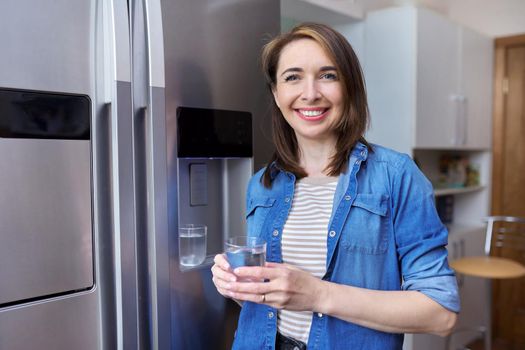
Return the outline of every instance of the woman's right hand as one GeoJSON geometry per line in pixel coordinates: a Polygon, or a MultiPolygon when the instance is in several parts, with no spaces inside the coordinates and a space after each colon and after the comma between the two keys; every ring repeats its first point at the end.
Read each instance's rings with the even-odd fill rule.
{"type": "Polygon", "coordinates": [[[212,280],[218,292],[225,297],[230,298],[228,291],[228,287],[229,283],[237,281],[237,277],[233,273],[227,260],[225,254],[217,254],[214,259],[214,264],[211,269],[212,274],[213,276],[212,280]]]}

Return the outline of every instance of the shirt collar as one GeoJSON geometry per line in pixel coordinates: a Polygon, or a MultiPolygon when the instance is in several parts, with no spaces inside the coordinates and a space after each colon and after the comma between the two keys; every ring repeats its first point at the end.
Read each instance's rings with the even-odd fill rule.
{"type": "MultiPolygon", "coordinates": [[[[368,149],[363,143],[358,141],[350,153],[349,159],[349,163],[352,156],[362,161],[366,160],[368,156],[368,149]]],[[[285,172],[289,175],[293,175],[292,174],[286,171],[279,166],[276,162],[277,161],[274,161],[269,165],[270,169],[270,176],[271,180],[275,179],[275,178],[281,171],[285,172]]]]}

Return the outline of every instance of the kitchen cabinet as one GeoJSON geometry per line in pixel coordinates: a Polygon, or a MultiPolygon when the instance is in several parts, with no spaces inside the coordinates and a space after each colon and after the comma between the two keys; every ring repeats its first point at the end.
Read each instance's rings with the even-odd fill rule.
{"type": "MultiPolygon", "coordinates": [[[[448,249],[450,261],[467,256],[479,256],[484,254],[485,232],[485,226],[481,219],[489,214],[490,182],[490,173],[491,155],[489,151],[479,150],[419,150],[414,150],[413,154],[420,168],[430,180],[435,184],[440,172],[439,168],[443,155],[457,157],[463,161],[467,161],[479,170],[479,183],[470,186],[435,189],[435,196],[437,201],[442,196],[452,196],[452,221],[446,225],[449,232],[448,249]]],[[[489,325],[487,311],[490,306],[488,302],[488,281],[480,278],[462,275],[457,275],[459,289],[461,301],[461,308],[456,329],[467,329],[463,331],[454,333],[451,339],[451,349],[461,348],[482,335],[474,329],[489,325]]],[[[414,350],[421,349],[432,350],[445,349],[445,339],[441,337],[427,334],[406,335],[404,350],[414,350]]]]}
{"type": "MultiPolygon", "coordinates": [[[[460,331],[454,332],[451,336],[451,348],[454,349],[468,344],[474,340],[483,336],[478,330],[481,326],[489,329],[490,305],[489,298],[489,285],[490,281],[482,278],[458,274],[457,276],[461,302],[461,311],[459,315],[455,329],[460,331]]],[[[484,255],[485,232],[485,227],[481,227],[473,229],[470,227],[466,228],[456,227],[454,235],[450,236],[449,241],[449,246],[450,260],[454,260],[460,258],[468,256],[480,256],[484,255]]]]}
{"type": "MultiPolygon", "coordinates": [[[[481,333],[477,331],[480,326],[488,326],[489,315],[487,311],[488,291],[488,284],[486,280],[475,277],[461,275],[457,275],[459,289],[461,300],[461,309],[455,329],[462,331],[457,331],[452,334],[450,340],[450,349],[457,349],[465,346],[476,339],[481,337],[481,333]]],[[[466,256],[483,255],[485,232],[485,228],[481,226],[476,228],[457,226],[453,228],[454,234],[450,236],[448,248],[450,260],[454,260],[466,256]]],[[[406,350],[415,350],[419,349],[432,350],[442,350],[446,349],[446,338],[435,335],[427,334],[407,334],[403,349],[406,350]]]]}
{"type": "Polygon", "coordinates": [[[463,135],[463,146],[480,149],[490,149],[492,142],[492,96],[493,74],[492,70],[493,64],[493,40],[473,31],[462,27],[462,36],[461,55],[462,59],[461,68],[461,74],[462,78],[460,87],[460,91],[463,97],[462,104],[462,112],[464,116],[463,135]]]}
{"type": "Polygon", "coordinates": [[[410,154],[412,149],[489,149],[491,144],[492,43],[491,39],[459,25],[428,9],[407,6],[389,8],[369,13],[363,24],[365,28],[364,68],[372,122],[367,138],[372,142],[376,142],[410,154]]]}

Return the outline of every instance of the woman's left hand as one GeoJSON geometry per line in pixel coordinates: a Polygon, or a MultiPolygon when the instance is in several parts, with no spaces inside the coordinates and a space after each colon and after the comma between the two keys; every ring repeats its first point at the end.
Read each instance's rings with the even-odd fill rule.
{"type": "Polygon", "coordinates": [[[315,311],[317,304],[322,297],[324,285],[323,281],[307,272],[293,266],[287,264],[271,263],[266,263],[265,267],[239,267],[233,271],[240,279],[248,279],[256,281],[267,281],[265,282],[230,282],[227,287],[228,295],[235,299],[265,304],[279,309],[296,310],[304,310],[315,311]]]}

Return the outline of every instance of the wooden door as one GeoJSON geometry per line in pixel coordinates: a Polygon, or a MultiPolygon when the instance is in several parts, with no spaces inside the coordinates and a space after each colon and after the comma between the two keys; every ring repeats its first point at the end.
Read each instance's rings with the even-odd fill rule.
{"type": "MultiPolygon", "coordinates": [[[[525,35],[496,39],[495,62],[494,105],[494,141],[492,213],[496,215],[508,215],[525,217],[525,35]]],[[[507,349],[525,349],[525,277],[521,279],[494,281],[493,286],[493,334],[495,339],[505,343],[507,349]]],[[[521,257],[521,262],[525,264],[525,258],[521,257]]]]}

